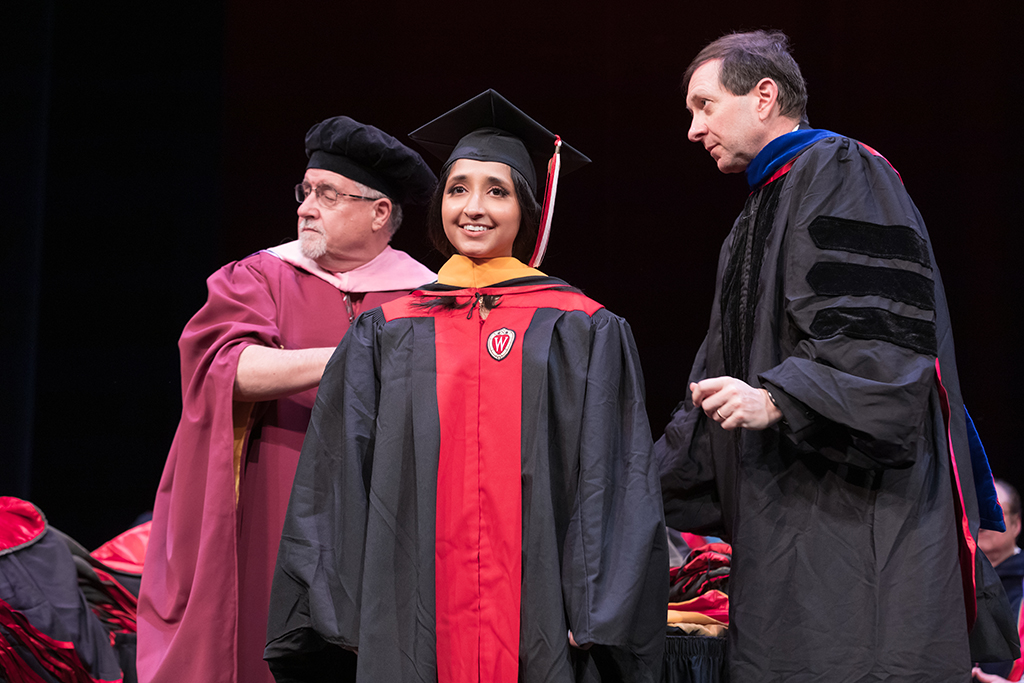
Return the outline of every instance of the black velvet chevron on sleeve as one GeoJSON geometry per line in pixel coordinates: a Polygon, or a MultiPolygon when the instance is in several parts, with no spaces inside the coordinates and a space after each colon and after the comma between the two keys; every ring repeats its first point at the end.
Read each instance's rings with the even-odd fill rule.
{"type": "Polygon", "coordinates": [[[822,339],[840,335],[858,339],[881,340],[931,356],[937,355],[936,327],[933,321],[923,320],[899,315],[883,309],[869,308],[836,307],[821,310],[816,313],[810,329],[815,338],[822,339]]]}
{"type": "Polygon", "coordinates": [[[880,296],[896,301],[912,305],[924,310],[934,310],[934,284],[931,278],[920,274],[900,269],[847,263],[827,262],[817,262],[808,272],[806,278],[816,295],[833,297],[846,296],[880,296]]]}
{"type": "Polygon", "coordinates": [[[876,257],[898,259],[912,262],[931,268],[930,258],[926,242],[917,232],[908,226],[896,225],[888,226],[867,222],[828,216],[818,216],[811,223],[808,229],[813,242],[819,249],[850,252],[876,257]]]}

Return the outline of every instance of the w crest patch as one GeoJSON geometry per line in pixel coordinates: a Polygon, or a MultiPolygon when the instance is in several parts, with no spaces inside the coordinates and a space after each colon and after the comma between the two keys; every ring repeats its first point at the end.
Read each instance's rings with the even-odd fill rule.
{"type": "Polygon", "coordinates": [[[491,333],[488,337],[486,343],[487,350],[491,357],[499,361],[505,358],[510,352],[515,340],[516,335],[514,331],[503,327],[491,333]]]}

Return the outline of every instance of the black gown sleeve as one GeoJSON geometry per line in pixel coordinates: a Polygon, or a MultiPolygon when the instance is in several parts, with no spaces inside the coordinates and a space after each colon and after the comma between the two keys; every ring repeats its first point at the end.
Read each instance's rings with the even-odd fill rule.
{"type": "Polygon", "coordinates": [[[335,676],[355,669],[354,653],[359,644],[359,621],[363,564],[361,553],[342,553],[342,547],[364,547],[370,474],[380,391],[377,368],[376,334],[379,310],[362,314],[341,342],[325,369],[298,465],[285,522],[273,580],[268,625],[268,642],[264,656],[278,681],[315,681],[324,670],[335,676]]]}
{"type": "Polygon", "coordinates": [[[851,139],[840,139],[813,147],[788,179],[774,229],[785,231],[779,270],[783,315],[778,319],[781,363],[758,375],[779,403],[787,422],[783,429],[794,442],[833,460],[866,468],[908,467],[918,453],[917,435],[929,409],[929,393],[936,387],[936,299],[930,249],[925,228],[897,173],[885,161],[851,139]]]}
{"type": "Polygon", "coordinates": [[[655,443],[655,455],[660,474],[666,524],[674,529],[696,533],[722,535],[722,513],[715,482],[716,472],[707,437],[707,419],[702,410],[694,407],[689,384],[708,377],[706,366],[707,342],[706,337],[699,350],[688,379],[684,400],[676,407],[663,436],[655,443]]]}
{"type": "Polygon", "coordinates": [[[625,320],[601,310],[595,317],[580,430],[579,478],[563,551],[563,592],[570,629],[577,643],[594,645],[587,653],[599,670],[614,670],[626,680],[656,680],[660,669],[668,582],[668,559],[660,492],[645,404],[642,371],[631,331],[625,320]]]}

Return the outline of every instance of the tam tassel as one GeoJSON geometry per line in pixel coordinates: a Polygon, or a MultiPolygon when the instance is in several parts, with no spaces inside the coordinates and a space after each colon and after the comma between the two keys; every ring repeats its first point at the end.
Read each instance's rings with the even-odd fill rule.
{"type": "Polygon", "coordinates": [[[548,171],[539,229],[535,249],[528,265],[533,268],[538,268],[544,258],[548,243],[561,163],[560,147],[562,143],[560,137],[555,135],[555,151],[548,165],[548,171]]]}

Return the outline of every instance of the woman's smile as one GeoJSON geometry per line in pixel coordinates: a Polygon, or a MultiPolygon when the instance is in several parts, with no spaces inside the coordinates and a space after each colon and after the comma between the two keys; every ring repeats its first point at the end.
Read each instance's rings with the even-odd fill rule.
{"type": "Polygon", "coordinates": [[[519,229],[521,214],[509,166],[504,163],[459,159],[452,165],[444,190],[441,212],[446,237],[459,253],[469,258],[480,259],[511,256],[514,242],[519,229]]]}

